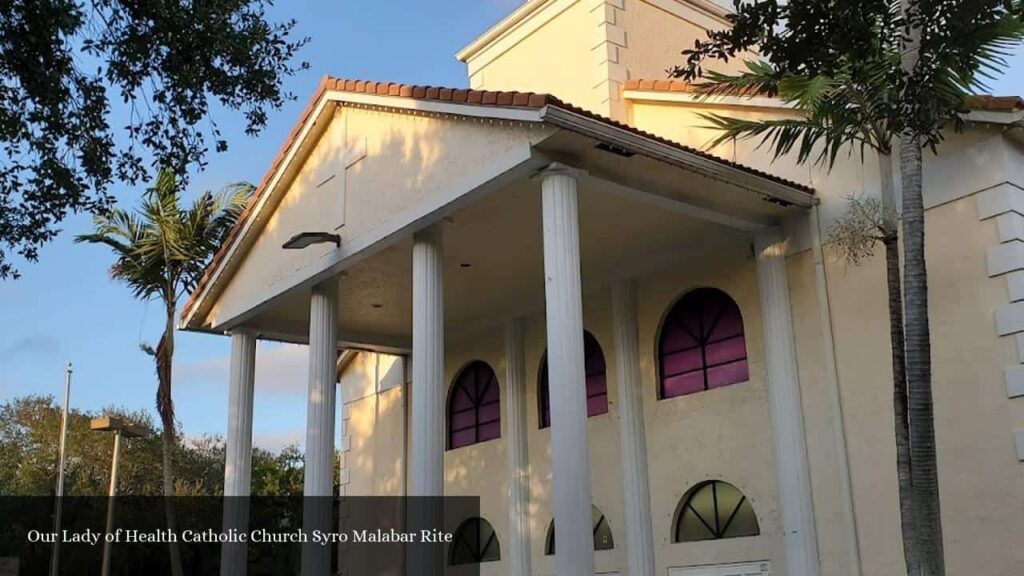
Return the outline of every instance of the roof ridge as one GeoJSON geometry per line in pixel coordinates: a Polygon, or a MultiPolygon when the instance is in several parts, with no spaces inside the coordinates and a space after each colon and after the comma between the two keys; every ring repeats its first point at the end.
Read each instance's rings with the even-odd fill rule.
{"type": "Polygon", "coordinates": [[[449,102],[460,104],[523,107],[538,109],[550,104],[565,104],[562,100],[549,93],[490,90],[478,90],[470,88],[462,88],[377,81],[350,79],[325,75],[321,81],[321,89],[349,92],[449,102]]]}

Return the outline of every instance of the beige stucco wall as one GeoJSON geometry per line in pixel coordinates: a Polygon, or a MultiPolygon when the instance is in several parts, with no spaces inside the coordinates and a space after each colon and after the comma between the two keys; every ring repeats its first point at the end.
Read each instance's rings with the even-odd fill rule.
{"type": "Polygon", "coordinates": [[[335,231],[341,236],[343,247],[359,245],[361,241],[416,209],[465,188],[468,182],[476,184],[498,176],[516,162],[529,158],[529,145],[549,135],[552,129],[537,125],[484,122],[473,119],[424,114],[410,114],[344,106],[335,113],[286,189],[238,270],[232,276],[209,315],[209,324],[216,327],[276,294],[335,250],[331,244],[284,252],[280,246],[294,234],[305,231],[335,231]],[[346,169],[354,150],[365,149],[365,156],[346,169]]]}
{"type": "MultiPolygon", "coordinates": [[[[709,146],[719,134],[702,115],[713,114],[751,120],[787,117],[793,112],[775,109],[726,106],[704,103],[659,101],[637,96],[627,98],[626,113],[630,124],[680,143],[713,153],[717,156],[763,170],[773,175],[811,186],[821,201],[822,228],[826,228],[844,212],[848,198],[852,195],[878,196],[880,191],[878,157],[869,150],[862,158],[859,148],[840,151],[835,166],[814,162],[798,166],[794,155],[775,159],[769,148],[761,147],[759,138],[724,143],[714,147],[709,146]]],[[[1003,127],[972,124],[962,133],[949,132],[935,154],[925,153],[926,208],[935,206],[1005,182],[1024,181],[1024,162],[1019,161],[1020,151],[1003,136],[1003,127]]],[[[899,188],[898,160],[894,166],[894,180],[899,188]]],[[[805,242],[799,249],[810,248],[805,242]]]]}
{"type": "Polygon", "coordinates": [[[342,440],[339,450],[341,454],[342,484],[348,495],[399,496],[406,494],[406,454],[407,449],[406,418],[408,407],[405,384],[405,360],[401,357],[370,353],[359,353],[344,371],[340,380],[341,429],[339,435],[342,440]]]}
{"type": "Polygon", "coordinates": [[[475,52],[466,60],[471,87],[478,89],[528,91],[551,93],[573,104],[618,120],[625,120],[620,94],[624,81],[636,78],[663,79],[671,66],[683,64],[682,49],[691,47],[697,38],[704,38],[706,27],[725,28],[723,21],[682,0],[533,0],[543,6],[475,52]]]}
{"type": "MultiPolygon", "coordinates": [[[[671,566],[749,560],[770,560],[781,570],[783,562],[771,441],[771,427],[765,386],[759,306],[753,261],[740,254],[729,254],[717,262],[713,259],[678,267],[638,279],[641,360],[658,573],[671,566]],[[716,286],[730,293],[738,302],[744,315],[751,372],[751,381],[710,392],[663,401],[656,400],[655,358],[656,335],[664,313],[680,295],[698,286],[716,286]],[[730,541],[680,544],[671,543],[671,525],[679,499],[691,485],[714,477],[736,484],[753,502],[763,535],[730,541]]],[[[598,340],[606,355],[610,413],[588,419],[593,500],[609,520],[616,546],[614,550],[597,552],[596,561],[598,572],[624,571],[625,567],[625,534],[617,412],[618,398],[608,290],[588,292],[584,300],[584,325],[598,340]]],[[[527,426],[531,472],[531,524],[534,573],[554,574],[553,558],[544,555],[545,534],[552,515],[549,429],[539,429],[536,378],[545,343],[543,315],[535,314],[527,317],[527,426]]],[[[481,514],[493,524],[503,544],[507,542],[507,419],[503,419],[501,439],[446,452],[446,492],[453,495],[465,494],[481,496],[481,514]]],[[[504,337],[501,325],[447,345],[446,377],[449,383],[469,360],[484,360],[494,368],[501,384],[504,403],[504,337]]],[[[373,442],[352,437],[353,456],[357,460],[379,457],[391,463],[396,452],[388,451],[360,456],[358,447],[373,451],[373,442]]],[[[503,562],[482,565],[482,574],[503,574],[508,566],[503,562]]],[[[357,411],[374,409],[373,403],[353,404],[353,420],[357,411]]],[[[356,495],[354,475],[348,494],[356,495]]]]}
{"type": "MultiPolygon", "coordinates": [[[[674,0],[654,2],[643,0],[624,0],[616,16],[616,24],[626,32],[626,46],[620,51],[621,61],[628,73],[628,79],[645,79],[658,80],[666,78],[666,71],[672,67],[685,64],[685,57],[680,54],[682,50],[692,48],[696,39],[706,39],[706,27],[721,29],[727,26],[716,18],[707,15],[683,1],[674,0]],[[671,12],[663,8],[671,8],[671,12]]],[[[709,69],[727,70],[735,68],[737,64],[736,60],[728,64],[711,63],[709,69]]]]}
{"type": "MultiPolygon", "coordinates": [[[[785,574],[764,366],[758,294],[753,261],[742,255],[719,255],[638,278],[641,366],[657,572],[663,575],[669,566],[771,559],[774,574],[785,574]],[[697,286],[714,286],[729,292],[743,311],[751,373],[750,382],[670,400],[656,400],[655,344],[661,317],[678,296],[697,286]],[[752,500],[763,535],[726,541],[671,544],[671,522],[680,497],[693,484],[713,477],[736,484],[752,500]]],[[[936,420],[947,560],[950,574],[1018,575],[1024,554],[1015,542],[1024,531],[1024,469],[1015,457],[1011,428],[1024,420],[1024,408],[1006,398],[1002,369],[1016,360],[1012,339],[996,337],[992,310],[1006,300],[1004,281],[986,276],[983,250],[998,241],[993,221],[979,222],[973,195],[929,210],[927,219],[930,266],[936,420]]],[[[857,268],[825,251],[864,575],[897,575],[903,570],[897,495],[884,267],[880,255],[857,268]]],[[[845,574],[848,559],[825,378],[813,263],[805,250],[787,259],[816,519],[823,574],[845,574]]],[[[597,554],[598,571],[624,570],[625,561],[614,354],[607,289],[588,289],[584,301],[584,322],[605,350],[611,413],[588,420],[594,501],[608,517],[617,549],[597,554]]],[[[481,514],[493,524],[504,546],[507,541],[507,419],[500,439],[445,453],[447,493],[481,495],[481,514]]],[[[544,343],[543,316],[537,313],[527,319],[528,433],[532,480],[531,525],[535,574],[552,574],[553,560],[543,555],[544,538],[551,516],[549,431],[538,429],[536,378],[544,343]]],[[[449,382],[464,364],[476,358],[490,363],[504,387],[503,330],[499,327],[448,344],[446,375],[449,382]]],[[[372,448],[353,439],[353,449],[378,450],[362,457],[393,461],[399,447],[372,448]]],[[[483,566],[482,574],[500,574],[508,568],[503,562],[483,566]]],[[[372,402],[353,406],[354,412],[376,409],[372,402]]],[[[383,429],[359,428],[370,437],[383,429]]]]}
{"type": "Polygon", "coordinates": [[[470,60],[468,64],[471,87],[478,89],[550,93],[577,105],[595,111],[602,111],[600,94],[592,88],[600,81],[593,76],[597,66],[592,62],[591,48],[600,41],[599,31],[591,18],[586,2],[581,0],[556,0],[538,11],[523,27],[531,28],[530,34],[524,34],[519,27],[470,60]]]}
{"type": "MultiPolygon", "coordinates": [[[[964,133],[948,133],[936,154],[926,153],[924,173],[936,423],[947,562],[950,573],[1018,574],[1024,558],[1012,540],[1024,531],[1024,468],[1015,455],[1012,431],[1024,421],[1024,405],[1007,397],[1003,368],[1019,363],[1011,337],[997,338],[993,318],[994,310],[1007,302],[1005,279],[988,277],[985,264],[986,249],[999,243],[994,221],[978,222],[976,193],[1007,183],[1021,182],[1024,167],[1019,150],[997,125],[970,124],[964,133]]],[[[856,268],[829,257],[828,268],[838,366],[846,415],[864,574],[897,574],[902,569],[898,501],[895,485],[895,451],[892,440],[891,380],[884,264],[879,256],[856,268]]],[[[839,518],[830,436],[816,433],[830,425],[823,391],[811,384],[822,377],[822,362],[812,265],[805,250],[790,257],[791,287],[811,463],[815,470],[815,501],[822,558],[827,569],[830,558],[841,558],[842,533],[835,522],[820,523],[823,518],[839,518]]],[[[847,195],[878,195],[879,181],[876,157],[841,154],[835,167],[800,167],[790,157],[775,160],[753,140],[721,145],[712,151],[721,156],[814,186],[821,203],[823,229],[844,212],[847,195]]],[[[645,100],[638,96],[628,108],[631,123],[694,147],[704,147],[715,135],[700,114],[710,112],[748,118],[777,117],[785,112],[645,100]]],[[[805,240],[794,243],[798,251],[807,247],[805,240]]]]}
{"type": "MultiPolygon", "coordinates": [[[[993,310],[1006,300],[1004,280],[986,276],[984,249],[998,242],[994,222],[979,222],[974,196],[929,209],[926,224],[929,278],[936,436],[947,567],[949,574],[1019,574],[1024,554],[1016,543],[1024,529],[1024,467],[1016,458],[1011,431],[1015,423],[1024,422],[1024,407],[1007,398],[1002,369],[1016,361],[1011,339],[996,337],[993,310]]],[[[865,573],[897,573],[901,567],[897,499],[893,486],[895,454],[892,444],[891,373],[888,354],[883,263],[877,258],[862,268],[853,269],[834,262],[830,267],[830,283],[840,375],[847,420],[865,573]]]]}

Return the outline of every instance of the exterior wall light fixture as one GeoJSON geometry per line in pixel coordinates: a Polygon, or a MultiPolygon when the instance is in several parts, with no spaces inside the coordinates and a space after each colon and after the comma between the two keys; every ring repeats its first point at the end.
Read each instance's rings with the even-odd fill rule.
{"type": "Polygon", "coordinates": [[[282,249],[304,249],[312,245],[331,242],[340,247],[341,240],[340,235],[326,232],[302,232],[292,237],[282,245],[282,249]]]}

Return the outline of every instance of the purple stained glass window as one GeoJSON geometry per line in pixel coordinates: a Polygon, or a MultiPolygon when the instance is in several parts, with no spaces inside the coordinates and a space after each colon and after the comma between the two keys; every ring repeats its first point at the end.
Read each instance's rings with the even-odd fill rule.
{"type": "Polygon", "coordinates": [[[665,399],[729,385],[748,380],[749,376],[742,317],[737,304],[724,292],[711,288],[701,288],[688,293],[673,306],[664,322],[659,343],[660,397],[665,399]]]}
{"type": "MultiPolygon", "coordinates": [[[[584,363],[586,380],[587,408],[588,417],[608,413],[608,403],[605,357],[599,343],[593,335],[584,331],[584,363]]],[[[549,427],[551,423],[547,357],[546,350],[541,362],[539,374],[539,392],[540,424],[541,428],[549,427]]]]}
{"type": "Polygon", "coordinates": [[[487,363],[480,361],[474,361],[462,369],[456,378],[449,393],[447,413],[448,419],[448,448],[453,449],[482,442],[500,437],[500,389],[495,373],[487,363]]]}

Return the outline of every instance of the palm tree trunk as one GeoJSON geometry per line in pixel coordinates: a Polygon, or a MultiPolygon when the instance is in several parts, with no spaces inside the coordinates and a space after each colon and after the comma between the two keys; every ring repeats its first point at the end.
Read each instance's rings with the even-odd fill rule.
{"type": "Polygon", "coordinates": [[[906,570],[908,575],[919,574],[920,562],[917,551],[916,510],[913,494],[907,395],[903,307],[900,273],[898,224],[892,168],[893,159],[890,153],[879,152],[878,156],[880,171],[883,218],[883,244],[885,249],[893,383],[894,426],[897,464],[897,475],[906,570]]]}
{"type": "Polygon", "coordinates": [[[912,134],[905,134],[901,139],[901,162],[903,189],[904,276],[906,360],[912,484],[917,517],[916,531],[921,573],[925,576],[941,576],[945,575],[934,425],[926,263],[922,175],[922,150],[920,140],[912,134]]]}
{"type": "MultiPolygon", "coordinates": [[[[905,104],[905,127],[901,135],[900,158],[902,185],[904,252],[905,340],[912,485],[916,510],[916,533],[921,575],[926,576],[944,576],[945,572],[934,426],[927,277],[925,254],[925,227],[923,197],[921,140],[915,125],[918,120],[910,104],[905,104]]],[[[920,56],[921,34],[921,16],[912,0],[901,0],[901,10],[906,24],[907,34],[901,55],[903,99],[912,100],[920,56]]]]}
{"type": "Polygon", "coordinates": [[[910,440],[903,324],[903,307],[900,278],[898,235],[894,233],[883,241],[885,248],[887,272],[888,302],[890,317],[890,335],[892,350],[894,423],[897,464],[897,473],[905,562],[908,574],[918,574],[920,569],[920,561],[917,554],[916,531],[916,508],[914,500],[910,451],[910,440]]]}
{"type": "MultiPolygon", "coordinates": [[[[174,349],[174,325],[175,311],[172,304],[167,311],[165,331],[158,346],[156,357],[158,378],[157,407],[163,425],[162,443],[163,490],[168,529],[174,534],[178,533],[174,502],[175,490],[172,459],[172,455],[176,442],[174,410],[172,398],[172,365],[174,349]]],[[[171,539],[169,543],[171,570],[173,576],[184,576],[179,547],[176,539],[171,539]]]]}

